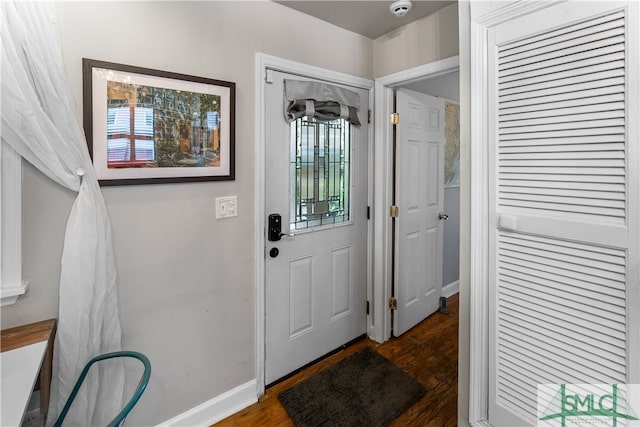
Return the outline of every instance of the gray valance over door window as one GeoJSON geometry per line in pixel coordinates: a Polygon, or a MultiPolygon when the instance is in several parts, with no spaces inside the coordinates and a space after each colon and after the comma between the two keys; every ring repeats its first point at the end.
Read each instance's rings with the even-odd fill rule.
{"type": "Polygon", "coordinates": [[[285,116],[289,123],[303,116],[312,117],[321,120],[332,120],[340,118],[348,120],[355,126],[361,125],[357,115],[360,105],[360,99],[358,93],[344,88],[325,83],[309,81],[303,81],[284,79],[285,93],[285,116]]]}

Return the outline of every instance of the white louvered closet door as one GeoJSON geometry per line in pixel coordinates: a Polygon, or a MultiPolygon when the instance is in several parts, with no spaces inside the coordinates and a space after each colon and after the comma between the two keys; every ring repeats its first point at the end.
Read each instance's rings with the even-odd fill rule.
{"type": "Polygon", "coordinates": [[[568,2],[553,6],[493,27],[489,34],[489,101],[492,119],[489,126],[490,154],[490,362],[490,422],[496,426],[536,425],[536,385],[542,383],[638,383],[638,336],[638,154],[637,26],[636,5],[627,10],[627,3],[568,2]]]}

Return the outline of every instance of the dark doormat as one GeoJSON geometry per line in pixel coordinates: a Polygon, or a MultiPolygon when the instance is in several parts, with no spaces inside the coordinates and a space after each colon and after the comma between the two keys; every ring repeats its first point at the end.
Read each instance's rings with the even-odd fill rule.
{"type": "Polygon", "coordinates": [[[280,393],[278,398],[297,427],[338,426],[384,426],[403,412],[424,395],[427,389],[370,347],[365,347],[352,355],[280,393]]]}

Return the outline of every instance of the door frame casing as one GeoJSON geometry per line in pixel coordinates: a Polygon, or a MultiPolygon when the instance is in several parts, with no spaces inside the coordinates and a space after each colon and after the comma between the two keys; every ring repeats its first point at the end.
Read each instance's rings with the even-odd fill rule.
{"type": "MultiPolygon", "coordinates": [[[[255,359],[256,391],[258,398],[265,393],[265,347],[266,343],[265,288],[266,279],[265,272],[265,219],[268,214],[265,210],[266,170],[265,159],[266,137],[265,102],[265,81],[267,70],[274,70],[309,78],[323,80],[364,89],[369,91],[369,109],[373,109],[373,92],[374,82],[371,80],[289,60],[258,52],[255,56],[255,124],[256,139],[255,146],[255,219],[255,261],[256,315],[255,319],[256,337],[255,359]]],[[[371,296],[373,292],[372,283],[372,229],[373,218],[368,222],[367,251],[367,300],[371,302],[371,296]]],[[[373,198],[373,188],[372,184],[373,170],[373,135],[372,128],[369,124],[368,142],[368,182],[367,195],[368,205],[371,206],[373,198]]],[[[371,335],[371,323],[372,317],[369,313],[367,317],[367,334],[371,335]]]]}
{"type": "Polygon", "coordinates": [[[470,137],[469,145],[470,159],[470,234],[469,283],[470,330],[469,353],[475,355],[469,359],[469,422],[471,426],[490,426],[488,419],[489,391],[489,258],[488,250],[489,244],[489,159],[487,154],[489,142],[488,127],[488,112],[486,108],[488,85],[488,29],[508,20],[551,6],[557,2],[510,2],[498,4],[471,4],[470,15],[470,72],[470,137]]]}
{"type": "Polygon", "coordinates": [[[373,334],[369,336],[377,342],[387,341],[391,335],[391,311],[387,303],[392,295],[392,220],[389,214],[389,208],[392,204],[393,184],[393,148],[391,143],[393,136],[393,127],[389,121],[390,114],[394,112],[394,88],[428,78],[459,71],[460,65],[458,55],[448,58],[380,77],[375,80],[374,125],[375,142],[374,147],[374,191],[375,195],[373,213],[374,221],[373,244],[374,268],[373,273],[374,305],[373,334]]]}

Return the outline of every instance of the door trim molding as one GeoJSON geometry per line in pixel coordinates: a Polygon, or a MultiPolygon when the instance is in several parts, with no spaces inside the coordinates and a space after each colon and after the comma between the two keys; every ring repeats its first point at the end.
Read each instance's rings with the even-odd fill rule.
{"type": "Polygon", "coordinates": [[[388,119],[389,115],[393,112],[393,88],[426,78],[454,72],[459,70],[459,55],[448,58],[381,77],[375,79],[375,110],[374,123],[375,129],[374,158],[374,184],[375,194],[373,210],[373,216],[375,220],[373,236],[374,257],[376,261],[373,274],[374,280],[373,286],[375,298],[373,302],[374,322],[370,337],[378,342],[383,342],[389,339],[391,335],[391,314],[388,308],[388,302],[391,295],[391,285],[392,281],[391,272],[391,247],[393,243],[391,239],[391,219],[388,214],[388,210],[391,205],[392,185],[392,145],[388,143],[392,138],[392,127],[388,119]]]}
{"type": "MultiPolygon", "coordinates": [[[[265,305],[265,232],[265,164],[266,131],[265,114],[265,89],[264,85],[267,69],[273,70],[365,89],[369,91],[369,106],[373,110],[373,90],[374,82],[371,80],[281,58],[258,52],[255,56],[255,165],[255,204],[254,220],[255,228],[255,287],[256,291],[255,322],[256,337],[255,358],[256,392],[258,397],[263,395],[265,391],[265,334],[266,330],[265,305]]],[[[373,221],[369,221],[368,227],[367,272],[367,298],[372,294],[372,251],[371,245],[372,225],[373,221]]],[[[373,134],[370,130],[368,138],[369,154],[369,169],[368,204],[372,203],[373,188],[371,184],[373,157],[374,153],[372,149],[373,134]]],[[[371,325],[371,314],[367,320],[367,325],[371,325]]]]}

